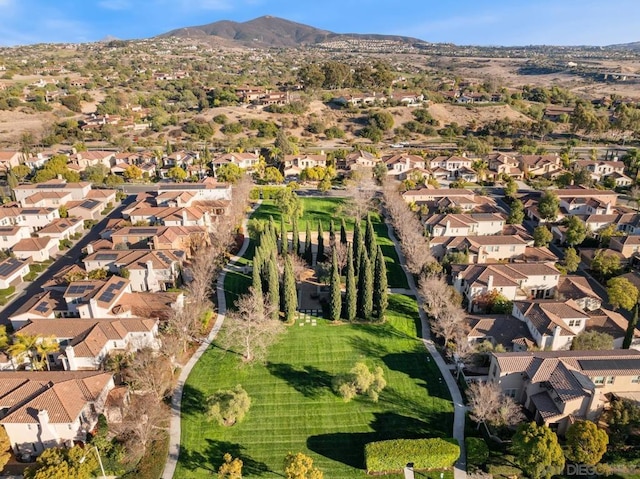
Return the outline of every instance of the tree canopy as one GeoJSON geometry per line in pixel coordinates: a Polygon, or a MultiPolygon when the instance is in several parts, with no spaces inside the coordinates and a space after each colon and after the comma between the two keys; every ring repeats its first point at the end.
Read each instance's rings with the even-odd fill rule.
{"type": "Polygon", "coordinates": [[[609,302],[615,310],[621,307],[626,310],[630,311],[638,301],[638,290],[628,279],[620,277],[610,279],[607,283],[607,293],[609,298],[609,302]]]}
{"type": "Polygon", "coordinates": [[[585,420],[578,420],[567,429],[566,438],[567,442],[565,456],[571,461],[592,466],[598,463],[606,451],[609,440],[607,433],[603,430],[598,428],[596,424],[591,421],[585,420]]]}
{"type": "Polygon", "coordinates": [[[512,450],[518,464],[531,479],[538,479],[543,478],[550,479],[552,476],[561,472],[564,466],[565,460],[562,449],[558,442],[557,436],[550,428],[545,425],[538,426],[535,422],[521,424],[512,440],[512,450]]]}

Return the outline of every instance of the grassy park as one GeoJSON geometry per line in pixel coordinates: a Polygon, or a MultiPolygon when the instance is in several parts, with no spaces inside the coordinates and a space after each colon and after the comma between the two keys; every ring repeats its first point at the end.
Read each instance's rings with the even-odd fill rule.
{"type": "Polygon", "coordinates": [[[243,477],[281,477],[283,459],[288,452],[301,452],[310,455],[328,478],[334,479],[364,477],[363,447],[366,443],[382,439],[447,436],[451,434],[453,410],[446,387],[437,368],[417,337],[420,329],[415,298],[401,295],[391,295],[387,322],[381,325],[359,324],[336,325],[321,319],[302,318],[288,328],[281,340],[270,350],[266,364],[242,365],[239,356],[213,345],[199,361],[190,376],[184,390],[182,425],[182,448],[176,478],[206,478],[217,470],[226,451],[244,461],[243,477]],[[360,359],[372,366],[382,366],[388,384],[377,403],[363,398],[346,403],[331,390],[331,380],[337,374],[348,371],[360,359]],[[224,427],[206,420],[206,398],[217,390],[230,388],[240,383],[251,395],[252,405],[244,421],[231,427],[224,427]]]}

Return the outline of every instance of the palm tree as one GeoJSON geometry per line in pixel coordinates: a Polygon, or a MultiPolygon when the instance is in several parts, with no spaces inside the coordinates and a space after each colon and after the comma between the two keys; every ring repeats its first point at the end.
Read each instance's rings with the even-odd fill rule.
{"type": "Polygon", "coordinates": [[[33,370],[38,369],[38,364],[35,353],[40,337],[36,335],[29,335],[21,333],[16,333],[13,339],[13,343],[6,349],[12,359],[16,359],[21,362],[27,356],[33,370]]]}
{"type": "Polygon", "coordinates": [[[39,342],[36,348],[37,355],[46,362],[47,370],[51,371],[49,360],[49,354],[55,352],[59,351],[59,345],[55,337],[51,336],[43,339],[39,342]]]}
{"type": "Polygon", "coordinates": [[[488,164],[486,161],[482,160],[477,160],[472,163],[472,169],[477,173],[479,181],[484,181],[486,178],[486,174],[488,170],[488,164]]]}

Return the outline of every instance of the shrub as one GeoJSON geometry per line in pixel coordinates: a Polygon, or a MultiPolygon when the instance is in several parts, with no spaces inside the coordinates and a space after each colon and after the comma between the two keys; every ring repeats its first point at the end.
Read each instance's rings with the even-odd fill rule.
{"type": "Polygon", "coordinates": [[[251,404],[251,400],[247,392],[243,389],[241,385],[237,385],[236,387],[230,390],[219,390],[208,398],[209,407],[208,414],[209,418],[215,420],[221,425],[226,426],[230,426],[242,420],[246,414],[251,404]]]}
{"type": "Polygon", "coordinates": [[[359,394],[367,394],[374,402],[378,402],[379,394],[386,385],[386,381],[383,375],[383,371],[381,367],[376,367],[373,373],[365,364],[359,361],[350,372],[345,374],[339,375],[334,379],[333,384],[334,391],[343,398],[344,402],[348,402],[359,394]]]}
{"type": "Polygon", "coordinates": [[[431,439],[400,439],[368,443],[365,447],[365,460],[367,473],[387,473],[403,470],[407,463],[413,462],[415,470],[451,468],[460,455],[460,447],[454,439],[429,438],[431,439]]]}
{"type": "Polygon", "coordinates": [[[467,458],[468,464],[474,466],[478,467],[484,465],[487,461],[489,457],[489,449],[487,443],[481,438],[469,437],[465,439],[467,458]]]}
{"type": "Polygon", "coordinates": [[[250,200],[267,199],[275,199],[277,194],[283,189],[283,187],[273,186],[263,186],[257,187],[252,189],[250,193],[250,200]]]}

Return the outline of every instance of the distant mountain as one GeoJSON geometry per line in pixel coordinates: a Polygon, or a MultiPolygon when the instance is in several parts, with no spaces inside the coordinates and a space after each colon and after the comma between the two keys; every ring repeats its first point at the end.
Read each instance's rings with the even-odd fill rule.
{"type": "Polygon", "coordinates": [[[610,49],[621,50],[625,50],[640,51],[640,42],[630,42],[632,43],[619,44],[609,45],[604,48],[610,49]]]}
{"type": "Polygon", "coordinates": [[[210,36],[218,37],[247,45],[259,45],[275,47],[293,47],[319,43],[330,40],[351,39],[372,39],[401,41],[409,43],[423,42],[417,39],[403,36],[367,34],[340,34],[272,16],[263,16],[246,22],[239,22],[224,20],[205,25],[181,28],[159,35],[159,37],[167,37],[200,38],[210,36]]]}

